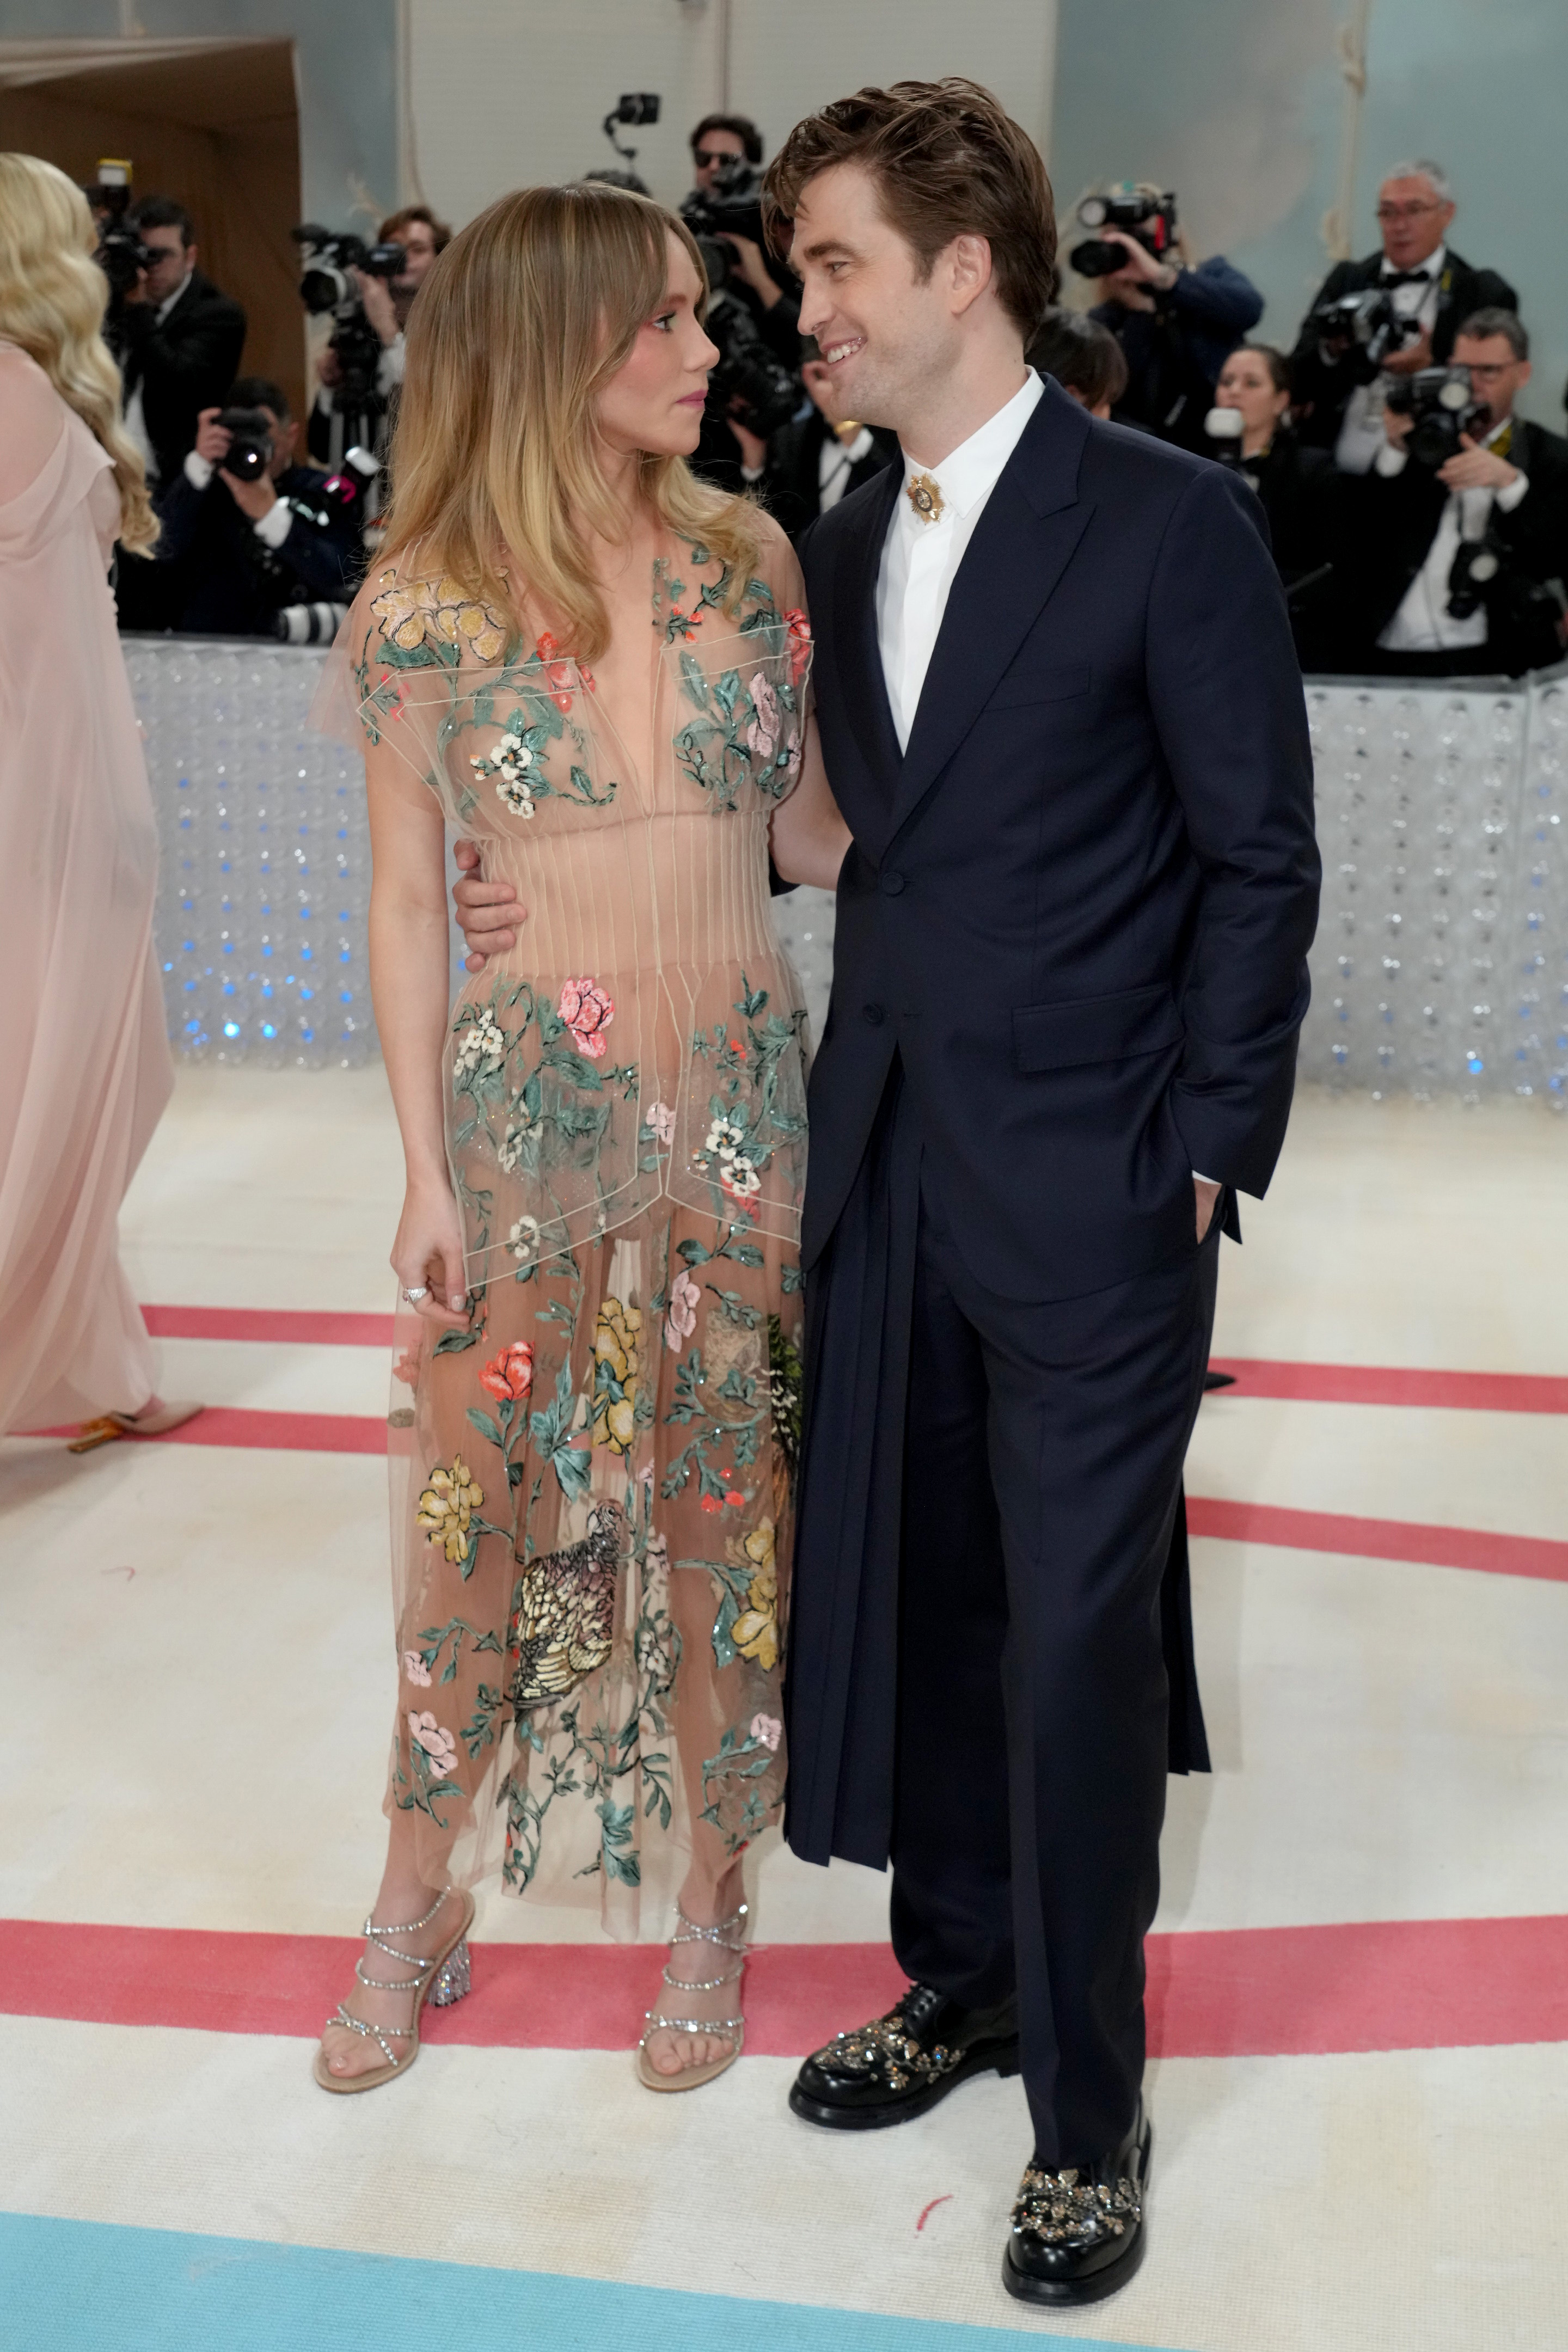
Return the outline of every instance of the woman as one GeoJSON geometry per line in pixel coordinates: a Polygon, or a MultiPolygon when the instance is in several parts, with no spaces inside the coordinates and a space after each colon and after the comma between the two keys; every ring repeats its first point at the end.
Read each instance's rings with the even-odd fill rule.
{"type": "Polygon", "coordinates": [[[0,934],[0,999],[6,1008],[0,1066],[0,1430],[88,1420],[78,1450],[131,1432],[153,1434],[200,1410],[159,1398],[147,1331],[117,1256],[120,1203],[172,1089],[172,1067],[151,936],[158,860],[153,807],[106,576],[114,541],[144,556],[156,534],[140,457],[119,427],[119,376],[100,335],[108,283],[90,257],[96,242],[86,198],[59,170],[31,155],[0,153],[0,853],[4,871],[20,883],[0,934]]]}
{"type": "Polygon", "coordinates": [[[768,846],[789,878],[831,882],[848,844],[804,718],[808,642],[796,563],[775,524],[689,475],[711,364],[700,258],[682,223],[633,193],[586,184],[509,194],[458,236],[431,270],[411,319],[386,553],[344,626],[364,745],[374,866],[370,945],[377,1017],[404,1145],[408,1186],[393,1255],[406,1306],[393,1416],[399,1698],[388,1789],[388,1860],[355,1987],[326,2030],[315,2073],[326,2089],[354,2092],[391,2079],[416,2055],[422,2001],[460,1997],[474,1884],[494,1866],[507,1892],[596,1903],[612,1932],[636,1934],[642,1895],[678,1893],[677,1935],[637,2062],[648,2087],[679,2091],[712,2079],[739,2055],[745,1917],[741,1855],[778,1808],[784,1774],[779,1685],[798,1409],[798,1212],[805,1150],[805,1013],[770,919],[768,846]],[[486,966],[448,1012],[444,820],[481,840],[487,873],[512,877],[530,916],[516,950],[486,966]]]}
{"type": "Polygon", "coordinates": [[[1234,460],[1256,490],[1268,516],[1274,561],[1290,597],[1292,624],[1303,668],[1330,667],[1326,635],[1333,605],[1330,595],[1339,512],[1340,483],[1329,452],[1303,446],[1290,425],[1291,390],[1288,360],[1275,346],[1247,342],[1230,354],[1220,374],[1215,395],[1215,407],[1239,412],[1243,430],[1234,460]]]}
{"type": "Polygon", "coordinates": [[[1128,368],[1119,342],[1108,328],[1083,313],[1055,308],[1047,311],[1026,352],[1026,361],[1039,374],[1051,376],[1079,405],[1102,421],[1110,419],[1128,383],[1128,368]]]}

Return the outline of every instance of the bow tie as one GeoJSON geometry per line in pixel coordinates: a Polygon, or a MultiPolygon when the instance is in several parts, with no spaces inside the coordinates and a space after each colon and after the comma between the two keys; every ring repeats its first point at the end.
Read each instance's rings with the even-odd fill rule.
{"type": "Polygon", "coordinates": [[[1380,287],[1386,289],[1413,284],[1429,285],[1433,282],[1431,273],[1424,268],[1401,272],[1385,272],[1379,280],[1380,287]]]}

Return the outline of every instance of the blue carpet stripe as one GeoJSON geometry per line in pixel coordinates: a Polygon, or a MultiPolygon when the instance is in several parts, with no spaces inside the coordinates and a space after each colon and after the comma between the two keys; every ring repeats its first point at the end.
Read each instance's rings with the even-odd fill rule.
{"type": "MultiPolygon", "coordinates": [[[[588,2279],[0,2212],[0,2346],[35,2352],[386,2352],[389,2346],[489,2341],[525,2352],[1017,2352],[1020,2341],[1079,2344],[1019,2315],[1026,2337],[1016,2330],[652,2288],[588,2279]]],[[[1101,2340],[1102,2352],[1157,2352],[1157,2347],[1101,2340]]]]}

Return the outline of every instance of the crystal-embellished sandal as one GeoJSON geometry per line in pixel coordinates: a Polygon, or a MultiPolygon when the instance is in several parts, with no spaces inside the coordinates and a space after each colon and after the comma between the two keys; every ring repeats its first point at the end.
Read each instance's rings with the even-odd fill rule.
{"type": "MultiPolygon", "coordinates": [[[[656,2092],[677,2092],[700,2087],[729,2069],[742,2052],[744,2031],[744,2016],[719,2019],[665,2016],[656,2010],[646,2013],[647,2023],[637,2049],[637,2072],[643,2085],[656,2092]],[[731,2045],[721,2058],[670,2074],[660,2074],[650,2062],[647,2046],[651,2034],[659,2030],[726,2038],[731,2045]]],[[[670,1940],[671,1951],[679,1945],[701,1943],[714,1945],[735,1958],[736,1965],[712,1979],[695,1980],[673,1976],[668,1963],[662,1971],[664,1984],[683,1991],[710,1991],[741,1979],[746,1964],[745,1926],[750,1909],[743,1902],[733,1916],[709,1927],[691,1921],[677,1902],[678,1928],[670,1940]],[[738,1929],[740,1942],[729,1940],[738,1929]]]]}
{"type": "Polygon", "coordinates": [[[420,1920],[394,1927],[378,1927],[371,1917],[364,1924],[363,1936],[374,1948],[414,1973],[398,1980],[374,1979],[365,1975],[363,1954],[355,1960],[355,1979],[369,1990],[408,1992],[415,2001],[409,2027],[376,2026],[353,2015],[342,2002],[326,2025],[339,2025],[379,2043],[385,2063],[350,2076],[333,2076],[320,2046],[314,2058],[314,2078],[324,2090],[343,2095],[374,2088],[408,2069],[418,2053],[420,2016],[426,1999],[435,2007],[450,2006],[465,1996],[470,1988],[470,1958],[467,1939],[476,1913],[473,1895],[447,1887],[420,1920]],[[437,1952],[424,1960],[400,1951],[384,1938],[418,1931],[435,1918],[444,1901],[457,1892],[461,1914],[449,1937],[437,1952]],[[401,2057],[392,2045],[404,2040],[413,2046],[401,2057]]]}

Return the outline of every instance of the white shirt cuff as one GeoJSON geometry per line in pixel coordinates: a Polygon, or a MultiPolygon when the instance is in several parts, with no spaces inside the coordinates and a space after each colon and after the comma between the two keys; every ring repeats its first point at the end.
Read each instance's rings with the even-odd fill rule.
{"type": "Polygon", "coordinates": [[[1376,472],[1384,478],[1397,478],[1405,468],[1407,462],[1407,452],[1386,441],[1376,455],[1374,465],[1376,472]]]}
{"type": "Polygon", "coordinates": [[[1507,514],[1515,510],[1526,495],[1530,487],[1529,477],[1521,470],[1513,482],[1495,493],[1494,505],[1501,512],[1507,514]]]}
{"type": "Polygon", "coordinates": [[[1194,1170],[1192,1173],[1195,1181],[1208,1183],[1218,1183],[1220,1180],[1212,1179],[1194,1170]]]}
{"type": "Polygon", "coordinates": [[[393,344],[383,348],[377,368],[377,389],[384,395],[404,382],[405,361],[405,341],[401,331],[393,344]]]}
{"type": "Polygon", "coordinates": [[[253,525],[256,535],[275,551],[281,546],[292,527],[293,512],[286,501],[280,499],[253,525]]]}
{"type": "Polygon", "coordinates": [[[200,457],[193,448],[184,458],[184,471],[192,487],[200,491],[205,491],[211,482],[215,469],[211,462],[200,457]]]}
{"type": "Polygon", "coordinates": [[[765,470],[764,467],[751,467],[742,464],[742,478],[748,485],[762,480],[765,470]]]}

